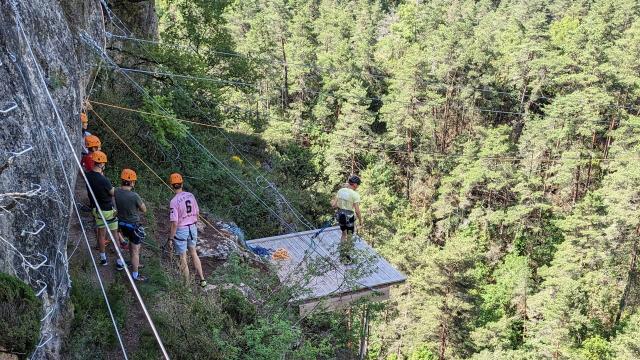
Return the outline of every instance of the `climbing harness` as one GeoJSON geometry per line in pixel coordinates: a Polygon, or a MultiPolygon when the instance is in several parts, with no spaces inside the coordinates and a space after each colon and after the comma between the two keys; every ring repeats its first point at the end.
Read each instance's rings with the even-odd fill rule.
{"type": "Polygon", "coordinates": [[[195,225],[195,222],[194,224],[190,224],[183,227],[188,227],[189,233],[188,237],[184,239],[178,237],[177,234],[174,236],[174,240],[182,242],[190,240],[193,240],[193,234],[191,228],[191,227],[195,225]]]}
{"type": "Polygon", "coordinates": [[[351,228],[354,226],[355,220],[355,213],[352,211],[343,209],[339,209],[336,213],[336,219],[339,225],[345,227],[351,228]]]}
{"type": "Polygon", "coordinates": [[[145,239],[146,235],[146,233],[144,227],[139,224],[133,224],[123,221],[119,221],[118,224],[121,227],[127,228],[133,231],[135,236],[139,238],[141,241],[145,239]]]}

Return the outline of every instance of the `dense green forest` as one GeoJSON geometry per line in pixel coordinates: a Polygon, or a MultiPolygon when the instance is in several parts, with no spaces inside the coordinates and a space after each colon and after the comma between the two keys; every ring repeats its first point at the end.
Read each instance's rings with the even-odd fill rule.
{"type": "MultiPolygon", "coordinates": [[[[138,60],[119,65],[154,71],[130,74],[153,96],[119,98],[102,91],[95,99],[145,111],[143,128],[130,112],[93,105],[123,132],[157,169],[166,173],[178,167],[205,205],[216,217],[237,223],[251,238],[319,226],[331,216],[330,196],[352,172],[361,175],[365,239],[410,278],[375,315],[370,342],[369,359],[640,359],[640,306],[637,260],[640,231],[640,2],[633,0],[434,0],[428,1],[340,0],[162,0],[157,3],[160,20],[159,43],[116,38],[119,51],[138,60]],[[278,210],[278,217],[268,212],[233,176],[246,183],[264,202],[278,210]],[[167,113],[220,128],[195,126],[161,115],[167,113]],[[199,150],[191,135],[206,145],[215,159],[199,150]]],[[[121,73],[101,72],[103,82],[124,83],[121,73]]],[[[146,197],[158,184],[140,182],[140,190],[146,197]]],[[[113,155],[117,163],[131,156],[124,150],[113,155]]]]}

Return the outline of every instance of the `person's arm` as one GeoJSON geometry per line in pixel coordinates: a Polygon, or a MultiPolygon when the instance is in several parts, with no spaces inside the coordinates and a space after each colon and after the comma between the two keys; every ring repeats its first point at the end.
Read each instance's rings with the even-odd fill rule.
{"type": "Polygon", "coordinates": [[[173,201],[170,204],[170,214],[169,218],[170,222],[170,230],[168,240],[170,249],[173,250],[173,240],[175,237],[177,229],[178,221],[179,220],[178,215],[176,212],[177,211],[176,204],[175,205],[173,201]]]}
{"type": "Polygon", "coordinates": [[[147,211],[146,205],[144,203],[141,198],[137,193],[137,203],[138,211],[139,209],[142,213],[146,213],[147,211]]]}
{"type": "Polygon", "coordinates": [[[171,221],[170,224],[170,233],[167,241],[168,243],[169,251],[172,255],[173,253],[174,245],[173,240],[174,240],[177,229],[177,222],[171,221]]]}
{"type": "Polygon", "coordinates": [[[118,213],[117,208],[115,197],[115,188],[113,187],[111,187],[110,191],[109,189],[109,193],[111,196],[111,200],[114,207],[115,212],[118,213]]]}
{"type": "Polygon", "coordinates": [[[363,223],[361,214],[359,206],[359,203],[354,203],[354,207],[355,213],[357,217],[359,224],[359,226],[363,227],[363,223]]]}
{"type": "Polygon", "coordinates": [[[170,230],[170,235],[169,237],[171,240],[174,239],[175,236],[177,231],[177,222],[171,221],[170,230]]]}
{"type": "Polygon", "coordinates": [[[335,197],[331,200],[331,206],[334,208],[338,207],[337,206],[337,196],[333,196],[335,197]]]}
{"type": "Polygon", "coordinates": [[[198,203],[194,196],[194,204],[193,204],[195,212],[196,212],[196,217],[199,217],[199,212],[200,214],[199,207],[198,203]]]}

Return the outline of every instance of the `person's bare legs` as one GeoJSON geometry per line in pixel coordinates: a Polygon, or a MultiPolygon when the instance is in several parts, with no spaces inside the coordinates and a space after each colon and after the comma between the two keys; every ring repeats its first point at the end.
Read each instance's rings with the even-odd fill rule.
{"type": "Polygon", "coordinates": [[[189,270],[187,262],[187,257],[186,252],[179,255],[180,259],[179,268],[183,275],[185,280],[185,284],[188,285],[190,281],[190,277],[189,270]]]}
{"type": "Polygon", "coordinates": [[[195,268],[200,280],[204,280],[203,272],[200,260],[198,255],[194,246],[189,246],[188,249],[191,255],[194,265],[195,268]]]}
{"type": "Polygon", "coordinates": [[[134,272],[138,272],[139,264],[139,256],[141,245],[139,244],[135,244],[131,243],[130,246],[130,252],[132,267],[132,271],[134,272]]]}
{"type": "Polygon", "coordinates": [[[101,253],[105,253],[106,249],[106,227],[102,227],[97,229],[97,235],[98,239],[99,251],[101,253]]]}

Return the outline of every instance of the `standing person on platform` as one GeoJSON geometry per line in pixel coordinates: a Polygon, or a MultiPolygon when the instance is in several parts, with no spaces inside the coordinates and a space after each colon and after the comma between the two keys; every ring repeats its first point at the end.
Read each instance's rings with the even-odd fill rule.
{"type": "Polygon", "coordinates": [[[179,257],[179,267],[185,278],[187,285],[190,280],[189,270],[187,260],[187,249],[192,258],[196,272],[199,277],[199,283],[201,287],[205,287],[207,283],[204,277],[200,260],[196,250],[197,236],[198,236],[196,224],[198,220],[199,208],[194,195],[183,190],[183,179],[181,175],[177,173],[170,174],[169,182],[175,194],[170,203],[170,220],[171,224],[169,237],[168,241],[175,250],[175,252],[179,257]]]}
{"type": "Polygon", "coordinates": [[[141,225],[139,212],[146,213],[147,209],[141,198],[133,189],[137,180],[137,174],[132,169],[123,169],[121,173],[121,187],[116,189],[114,195],[116,206],[118,213],[118,228],[123,237],[129,241],[129,249],[130,253],[133,279],[137,281],[147,281],[145,277],[139,274],[140,262],[140,253],[141,245],[145,237],[144,229],[141,225]]]}
{"type": "Polygon", "coordinates": [[[358,176],[354,175],[348,178],[347,186],[339,190],[331,203],[334,208],[337,208],[336,217],[342,231],[340,247],[340,258],[343,263],[348,263],[352,261],[351,256],[351,251],[353,247],[353,235],[355,232],[355,220],[357,216],[359,226],[362,227],[363,223],[359,207],[360,199],[360,194],[356,191],[361,183],[361,180],[358,176]]]}

